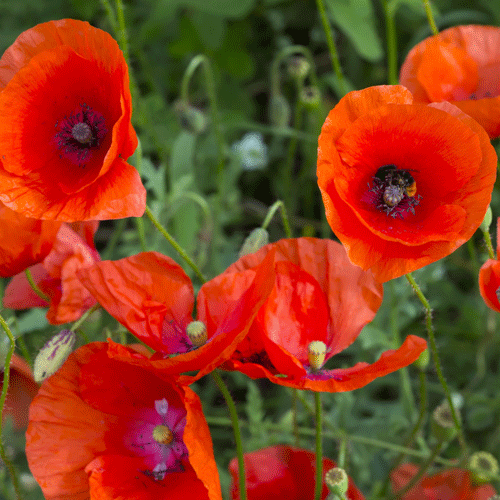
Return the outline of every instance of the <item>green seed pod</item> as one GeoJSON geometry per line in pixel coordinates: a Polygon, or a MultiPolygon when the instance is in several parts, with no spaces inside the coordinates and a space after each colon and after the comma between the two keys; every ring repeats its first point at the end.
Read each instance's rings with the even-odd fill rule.
{"type": "Polygon", "coordinates": [[[208,122],[205,114],[200,110],[183,101],[178,101],[174,106],[174,110],[176,113],[180,124],[183,129],[194,134],[201,134],[206,130],[208,122]]]}
{"type": "Polygon", "coordinates": [[[321,96],[318,88],[314,86],[305,86],[300,90],[299,97],[300,101],[306,108],[311,110],[316,109],[319,107],[321,100],[321,96]]]}
{"type": "MultiPolygon", "coordinates": [[[[435,408],[432,415],[431,426],[431,431],[435,438],[439,441],[447,442],[452,440],[456,436],[457,432],[451,411],[447,401],[446,401],[435,408]]],[[[458,417],[460,418],[457,410],[455,409],[458,417]]]]}
{"type": "Polygon", "coordinates": [[[486,232],[484,231],[488,231],[492,222],[492,211],[490,206],[488,206],[488,208],[482,222],[480,226],[481,231],[486,232]]]}
{"type": "Polygon", "coordinates": [[[414,362],[413,365],[417,367],[421,372],[425,371],[429,363],[430,358],[429,349],[425,349],[420,355],[414,362]]]}
{"type": "Polygon", "coordinates": [[[309,72],[311,67],[309,61],[303,56],[298,55],[288,58],[287,68],[288,74],[293,78],[299,81],[303,81],[309,72]]]}
{"type": "Polygon", "coordinates": [[[347,474],[344,469],[338,467],[330,469],[326,474],[325,477],[325,482],[333,497],[337,496],[338,498],[342,499],[346,498],[346,494],[348,490],[348,478],[347,474]]]}
{"type": "Polygon", "coordinates": [[[206,327],[204,323],[200,321],[193,321],[187,325],[186,329],[186,333],[188,337],[192,342],[193,346],[198,347],[202,346],[206,343],[208,338],[207,335],[207,331],[206,327]]]}

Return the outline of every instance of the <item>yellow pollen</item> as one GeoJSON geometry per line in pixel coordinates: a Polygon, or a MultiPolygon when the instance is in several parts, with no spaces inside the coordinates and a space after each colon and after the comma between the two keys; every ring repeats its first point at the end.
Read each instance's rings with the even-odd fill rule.
{"type": "Polygon", "coordinates": [[[206,343],[208,338],[207,335],[207,331],[206,327],[204,323],[200,321],[194,321],[188,324],[186,329],[186,333],[193,345],[193,346],[198,347],[202,346],[206,343]]]}
{"type": "Polygon", "coordinates": [[[167,445],[172,442],[174,437],[172,432],[167,426],[163,425],[157,425],[153,430],[153,439],[157,442],[161,444],[167,445]]]}
{"type": "Polygon", "coordinates": [[[310,366],[313,371],[317,371],[322,367],[325,360],[326,352],[326,344],[321,341],[312,341],[308,346],[308,358],[310,366]]]}

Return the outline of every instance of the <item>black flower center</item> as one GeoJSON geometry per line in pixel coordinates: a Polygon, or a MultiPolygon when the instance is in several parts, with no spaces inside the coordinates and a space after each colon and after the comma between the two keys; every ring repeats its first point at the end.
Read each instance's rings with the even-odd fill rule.
{"type": "Polygon", "coordinates": [[[82,104],[72,113],[56,123],[55,127],[58,131],[54,137],[56,146],[60,151],[60,158],[64,157],[81,167],[85,167],[86,162],[90,159],[93,153],[98,150],[107,132],[103,115],[96,111],[86,104],[82,104]]]}
{"type": "Polygon", "coordinates": [[[405,218],[408,213],[415,215],[415,207],[419,204],[422,197],[420,194],[416,195],[417,189],[416,182],[411,173],[407,170],[397,168],[396,165],[388,164],[379,168],[373,178],[373,184],[369,190],[371,202],[380,210],[393,217],[405,218]]]}

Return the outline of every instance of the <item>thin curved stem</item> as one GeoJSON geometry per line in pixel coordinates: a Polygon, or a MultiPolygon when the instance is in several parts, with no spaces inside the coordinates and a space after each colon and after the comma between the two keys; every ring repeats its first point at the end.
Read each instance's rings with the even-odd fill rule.
{"type": "Polygon", "coordinates": [[[425,10],[430,27],[433,35],[437,35],[439,32],[433,16],[431,7],[430,2],[429,0],[423,0],[425,10]]]}
{"type": "Polygon", "coordinates": [[[25,270],[25,274],[28,281],[32,289],[40,298],[48,303],[50,303],[50,297],[49,297],[41,291],[39,287],[35,283],[30,270],[31,269],[27,268],[25,270]]]}
{"type": "Polygon", "coordinates": [[[261,227],[266,230],[275,214],[278,209],[280,209],[283,224],[285,233],[287,238],[291,238],[292,236],[291,230],[286,211],[286,208],[282,200],[278,200],[270,207],[264,221],[261,227]]]}
{"type": "Polygon", "coordinates": [[[146,206],[145,213],[153,224],[158,230],[172,246],[179,254],[184,261],[191,267],[200,280],[204,283],[207,281],[206,279],[196,265],[184,250],[168,232],[160,223],[154,216],[148,206],[146,206]]]}
{"type": "Polygon", "coordinates": [[[315,448],[316,458],[315,486],[314,497],[315,500],[320,500],[322,491],[323,475],[322,437],[322,418],[321,397],[319,392],[314,392],[315,406],[316,430],[315,448]]]}
{"type": "Polygon", "coordinates": [[[207,94],[210,102],[210,106],[215,133],[218,147],[218,160],[217,173],[219,194],[221,194],[223,189],[224,150],[224,143],[217,102],[214,77],[211,65],[209,60],[204,54],[199,54],[191,60],[183,76],[181,84],[181,100],[185,102],[189,103],[189,87],[193,74],[200,65],[203,67],[205,81],[207,94]]]}
{"type": "MultiPolygon", "coordinates": [[[[101,306],[99,303],[95,304],[83,314],[82,315],[78,320],[74,322],[70,329],[70,331],[74,331],[80,327],[87,319],[93,313],[101,308],[101,306]]],[[[90,341],[88,340],[83,332],[81,332],[82,336],[87,343],[90,341]]]]}
{"type": "Polygon", "coordinates": [[[425,310],[426,326],[430,347],[433,357],[436,372],[448,402],[454,423],[457,430],[459,439],[463,452],[466,453],[466,444],[461,423],[459,419],[451,397],[451,393],[443,374],[439,356],[437,349],[432,321],[432,310],[429,303],[411,274],[409,272],[406,277],[422,304],[425,310]]]}
{"type": "Polygon", "coordinates": [[[316,0],[316,2],[325,34],[326,35],[330,56],[332,63],[333,69],[337,78],[343,89],[342,94],[345,95],[345,82],[338,56],[336,48],[330,23],[327,16],[323,0],[316,0]]]}
{"type": "Polygon", "coordinates": [[[15,348],[15,339],[7,323],[0,314],[0,323],[7,336],[9,337],[10,342],[10,346],[5,359],[5,365],[3,375],[3,379],[2,392],[0,398],[0,457],[8,470],[10,475],[17,499],[20,500],[21,496],[17,475],[13,465],[6,454],[3,442],[3,412],[9,384],[10,374],[10,364],[15,348]]]}
{"type": "Polygon", "coordinates": [[[241,434],[236,407],[227,387],[217,370],[211,371],[211,376],[221,392],[227,404],[230,415],[234,433],[238,464],[238,471],[240,500],[247,500],[245,473],[245,469],[241,434]]]}

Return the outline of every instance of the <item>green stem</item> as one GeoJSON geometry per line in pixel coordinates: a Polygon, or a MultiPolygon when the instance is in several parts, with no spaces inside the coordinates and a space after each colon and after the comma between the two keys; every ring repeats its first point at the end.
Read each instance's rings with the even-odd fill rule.
{"type": "Polygon", "coordinates": [[[31,272],[29,268],[25,268],[25,274],[28,281],[31,287],[36,294],[43,300],[48,303],[50,303],[50,297],[49,297],[41,291],[34,281],[31,272]]]}
{"type": "Polygon", "coordinates": [[[122,0],[116,0],[117,24],[117,31],[116,31],[120,46],[123,52],[125,60],[129,66],[129,51],[127,34],[124,16],[123,4],[122,0]]]}
{"type": "MultiPolygon", "coordinates": [[[[144,220],[140,217],[136,217],[134,220],[137,230],[139,238],[140,245],[143,252],[147,251],[147,247],[145,237],[144,220]]],[[[142,145],[139,139],[135,154],[136,164],[136,168],[139,174],[141,174],[142,166],[142,145]]]]}
{"type": "Polygon", "coordinates": [[[494,249],[492,243],[491,237],[488,230],[484,230],[483,233],[484,241],[485,241],[489,257],[489,258],[494,260],[496,259],[494,249]]]}
{"type": "Polygon", "coordinates": [[[203,284],[207,281],[206,279],[196,265],[183,249],[168,232],[160,223],[154,216],[148,206],[146,206],[145,213],[153,224],[164,237],[172,246],[179,254],[184,261],[188,264],[198,277],[203,284]]]}
{"type": "Polygon", "coordinates": [[[181,84],[181,100],[185,102],[189,103],[189,85],[193,75],[200,64],[203,68],[207,93],[209,99],[213,122],[218,148],[218,155],[217,174],[219,194],[222,194],[224,183],[223,175],[224,165],[224,143],[217,102],[214,77],[211,65],[209,60],[204,54],[199,54],[191,60],[183,76],[181,84]]]}
{"type": "Polygon", "coordinates": [[[392,495],[389,500],[397,499],[401,499],[405,493],[409,491],[414,486],[418,483],[440,452],[443,446],[443,442],[441,439],[435,446],[432,453],[429,457],[422,465],[419,470],[406,485],[392,495]]]}
{"type": "Polygon", "coordinates": [[[3,329],[9,338],[10,342],[10,347],[6,355],[3,376],[2,392],[0,398],[0,456],[10,475],[17,499],[20,500],[21,496],[17,475],[13,465],[8,458],[6,454],[3,442],[3,412],[8,389],[9,388],[10,370],[10,364],[15,348],[15,339],[8,325],[2,316],[0,314],[0,323],[3,329]]]}
{"type": "MultiPolygon", "coordinates": [[[[70,329],[70,331],[76,331],[87,319],[90,315],[101,308],[101,305],[98,303],[94,305],[83,314],[78,320],[74,322],[70,329]]],[[[89,343],[89,340],[86,335],[83,331],[78,332],[82,337],[86,343],[89,343]]]]}
{"type": "Polygon", "coordinates": [[[322,419],[321,398],[319,392],[314,392],[315,406],[316,430],[316,439],[315,441],[316,445],[315,449],[316,455],[316,464],[315,485],[314,500],[320,500],[321,498],[323,478],[323,470],[322,434],[322,419]]]}
{"type": "Polygon", "coordinates": [[[387,47],[388,69],[388,81],[390,85],[394,85],[398,84],[397,61],[397,43],[396,30],[393,11],[392,9],[386,0],[382,0],[382,4],[385,16],[386,28],[387,47]]]}
{"type": "Polygon", "coordinates": [[[17,342],[20,349],[22,353],[23,357],[28,364],[33,370],[33,361],[23,337],[23,336],[18,334],[17,337],[17,342]]]}
{"type": "Polygon", "coordinates": [[[238,466],[239,488],[240,500],[246,500],[247,496],[245,477],[245,469],[241,434],[236,407],[227,387],[217,370],[215,370],[210,373],[212,377],[222,394],[227,404],[231,419],[235,438],[238,466]]]}
{"type": "Polygon", "coordinates": [[[117,222],[105,248],[102,254],[102,260],[109,260],[113,255],[114,250],[122,235],[127,225],[128,219],[121,219],[117,221],[117,222]]]}
{"type": "Polygon", "coordinates": [[[115,33],[117,32],[117,22],[115,14],[112,7],[108,0],[100,0],[103,7],[106,12],[109,21],[112,28],[115,33]]]}
{"type": "Polygon", "coordinates": [[[299,446],[299,442],[300,440],[298,424],[297,419],[297,406],[298,396],[297,398],[298,389],[294,388],[292,390],[292,428],[294,437],[295,445],[297,448],[299,446]]]}
{"type": "Polygon", "coordinates": [[[431,30],[433,35],[437,35],[439,32],[433,16],[431,7],[430,2],[429,0],[423,0],[425,10],[431,30]]]}
{"type": "Polygon", "coordinates": [[[278,200],[270,207],[268,211],[264,221],[261,227],[266,230],[271,221],[274,216],[275,212],[280,209],[283,224],[285,232],[287,238],[291,238],[292,236],[291,230],[288,219],[285,206],[282,200],[278,200]]]}
{"type": "Polygon", "coordinates": [[[333,69],[337,78],[343,89],[343,95],[345,95],[345,83],[344,78],[338,56],[333,36],[333,34],[329,20],[328,20],[323,0],[316,0],[316,2],[321,19],[323,27],[326,37],[332,63],[333,69]]]}
{"type": "Polygon", "coordinates": [[[450,408],[453,420],[458,433],[459,439],[463,452],[466,453],[466,445],[462,427],[452,400],[451,393],[443,374],[436,344],[433,326],[432,323],[432,310],[429,303],[411,274],[409,272],[406,277],[422,304],[425,310],[426,324],[426,328],[436,371],[450,408]]]}

